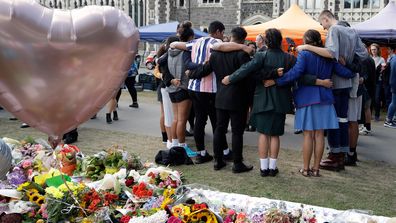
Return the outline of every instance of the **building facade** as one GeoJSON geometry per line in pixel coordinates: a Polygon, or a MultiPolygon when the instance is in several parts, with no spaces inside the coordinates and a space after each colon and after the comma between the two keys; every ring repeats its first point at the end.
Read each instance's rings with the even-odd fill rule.
{"type": "Polygon", "coordinates": [[[345,20],[352,24],[358,23],[369,19],[379,12],[390,0],[36,0],[47,7],[66,9],[70,9],[82,7],[88,5],[109,5],[119,8],[132,17],[138,26],[163,23],[171,21],[178,21],[191,20],[195,28],[206,29],[211,21],[217,20],[221,21],[225,24],[227,33],[232,28],[239,25],[252,25],[266,22],[281,15],[294,3],[299,5],[304,11],[316,19],[323,9],[328,9],[334,13],[339,20],[345,20]]]}

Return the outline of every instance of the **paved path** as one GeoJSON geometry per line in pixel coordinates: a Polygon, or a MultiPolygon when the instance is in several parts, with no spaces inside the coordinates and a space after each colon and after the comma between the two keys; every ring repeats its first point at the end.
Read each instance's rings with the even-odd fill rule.
{"type": "MultiPolygon", "coordinates": [[[[85,127],[108,130],[121,131],[144,135],[161,137],[159,126],[159,103],[148,102],[151,100],[144,100],[139,103],[140,107],[137,109],[127,107],[130,103],[130,99],[127,92],[125,90],[124,95],[121,99],[118,110],[120,121],[114,122],[111,124],[106,124],[105,119],[105,112],[103,109],[98,114],[98,118],[94,120],[90,120],[81,126],[85,127]]],[[[360,159],[367,159],[371,160],[384,161],[392,164],[396,164],[396,130],[383,127],[383,122],[373,122],[373,134],[370,136],[360,136],[359,138],[358,151],[360,159]]],[[[281,139],[281,148],[291,148],[289,149],[301,150],[302,140],[302,135],[297,135],[293,134],[293,120],[294,116],[287,116],[285,131],[286,129],[285,135],[281,139]]],[[[257,133],[245,132],[244,137],[244,144],[256,147],[257,145],[257,133]]],[[[206,139],[207,143],[212,143],[212,136],[210,123],[209,121],[206,130],[206,139]]],[[[8,113],[1,109],[0,113],[0,117],[11,117],[8,113]]],[[[228,139],[230,139],[230,132],[228,135],[228,139]]]]}

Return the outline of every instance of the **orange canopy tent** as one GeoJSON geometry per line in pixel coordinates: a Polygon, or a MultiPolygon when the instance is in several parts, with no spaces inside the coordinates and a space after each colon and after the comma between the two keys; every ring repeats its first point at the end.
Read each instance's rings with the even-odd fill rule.
{"type": "Polygon", "coordinates": [[[284,12],[284,14],[277,18],[262,24],[248,26],[244,26],[248,34],[247,39],[254,41],[258,34],[264,34],[267,29],[274,28],[281,30],[283,38],[289,37],[294,40],[297,45],[302,44],[302,39],[305,32],[310,29],[314,29],[320,32],[323,39],[326,37],[326,32],[319,23],[310,16],[304,13],[296,4],[292,4],[288,10],[284,12]]]}

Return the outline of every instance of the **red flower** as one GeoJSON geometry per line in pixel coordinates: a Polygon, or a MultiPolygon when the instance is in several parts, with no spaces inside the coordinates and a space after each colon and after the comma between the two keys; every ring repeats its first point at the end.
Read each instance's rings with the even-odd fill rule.
{"type": "Polygon", "coordinates": [[[126,215],[125,215],[121,217],[120,222],[121,223],[128,223],[131,218],[130,216],[126,215]]]}
{"type": "Polygon", "coordinates": [[[134,178],[130,178],[126,180],[125,183],[127,187],[128,187],[132,186],[134,182],[134,178]]]}

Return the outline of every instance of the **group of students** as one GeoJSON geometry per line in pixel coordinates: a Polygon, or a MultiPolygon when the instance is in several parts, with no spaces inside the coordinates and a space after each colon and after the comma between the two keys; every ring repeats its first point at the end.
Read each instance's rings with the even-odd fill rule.
{"type": "Polygon", "coordinates": [[[330,11],[325,10],[319,15],[319,20],[324,29],[329,30],[324,44],[319,32],[315,30],[308,30],[303,37],[304,44],[296,48],[299,52],[297,58],[282,50],[282,33],[276,29],[267,29],[264,36],[260,34],[256,40],[264,40],[266,47],[259,46],[262,50],[251,57],[252,48],[244,44],[247,33],[241,26],[231,30],[231,42],[227,43],[221,41],[223,37],[225,28],[221,22],[215,21],[209,25],[209,37],[195,39],[190,22],[184,22],[178,28],[178,36],[169,37],[158,60],[159,71],[162,76],[161,96],[168,139],[168,147],[181,146],[191,151],[185,143],[185,128],[192,102],[195,115],[194,135],[197,151],[195,163],[200,164],[214,160],[214,170],[219,170],[226,166],[226,161],[233,160],[232,172],[237,173],[249,171],[254,167],[243,162],[243,138],[250,98],[253,103],[250,113],[250,123],[258,132],[258,151],[260,159],[260,175],[264,177],[278,175],[277,161],[280,145],[280,136],[284,134],[284,130],[286,115],[295,109],[295,129],[301,129],[304,135],[303,150],[303,167],[298,171],[304,176],[320,177],[319,169],[324,169],[337,171],[345,169],[345,165],[356,165],[357,157],[356,148],[359,131],[358,122],[361,114],[363,82],[368,79],[366,59],[370,58],[364,45],[355,31],[345,22],[339,22],[330,11]],[[204,130],[208,116],[211,122],[214,134],[213,145],[214,158],[209,154],[204,144],[204,130]],[[228,148],[226,137],[228,125],[231,120],[232,150],[228,148]],[[325,143],[324,138],[327,131],[328,144],[330,152],[327,158],[322,160],[325,143]],[[251,92],[253,82],[255,91],[251,92]],[[311,158],[314,153],[312,167],[311,158]]]}

